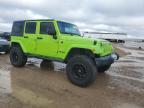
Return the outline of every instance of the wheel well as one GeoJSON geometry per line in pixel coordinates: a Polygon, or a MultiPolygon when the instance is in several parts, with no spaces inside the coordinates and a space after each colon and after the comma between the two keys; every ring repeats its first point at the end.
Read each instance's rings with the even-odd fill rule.
{"type": "Polygon", "coordinates": [[[21,48],[21,45],[19,44],[20,43],[12,42],[10,48],[11,49],[13,47],[17,47],[21,48]]]}
{"type": "Polygon", "coordinates": [[[67,63],[69,59],[76,55],[85,55],[91,58],[94,58],[95,56],[91,50],[82,48],[74,48],[70,50],[67,56],[68,57],[66,57],[64,62],[67,63]]]}
{"type": "Polygon", "coordinates": [[[11,45],[11,47],[18,47],[16,46],[20,47],[20,44],[15,42],[12,42],[11,45]]]}
{"type": "MultiPolygon", "coordinates": [[[[24,52],[20,44],[16,42],[12,42],[10,47],[10,51],[12,47],[18,47],[24,54],[24,52]]],[[[26,55],[26,54],[25,53],[25,55],[26,55]]]]}

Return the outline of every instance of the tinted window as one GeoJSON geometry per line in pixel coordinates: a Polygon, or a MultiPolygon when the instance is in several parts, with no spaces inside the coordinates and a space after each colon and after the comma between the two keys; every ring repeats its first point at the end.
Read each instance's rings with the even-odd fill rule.
{"type": "Polygon", "coordinates": [[[51,22],[41,22],[40,25],[40,34],[49,34],[49,30],[50,32],[53,28],[54,30],[54,24],[51,22]]]}
{"type": "Polygon", "coordinates": [[[36,22],[27,22],[26,24],[25,33],[31,34],[35,34],[36,30],[36,22]]]}
{"type": "Polygon", "coordinates": [[[24,21],[20,21],[18,22],[14,22],[13,25],[12,30],[12,34],[10,35],[15,36],[23,36],[24,25],[24,21]]]}

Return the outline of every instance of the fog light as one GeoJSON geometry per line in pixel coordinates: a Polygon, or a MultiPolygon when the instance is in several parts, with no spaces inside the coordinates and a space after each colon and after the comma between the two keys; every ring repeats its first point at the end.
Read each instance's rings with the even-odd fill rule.
{"type": "Polygon", "coordinates": [[[118,60],[118,55],[116,54],[111,54],[111,56],[114,60],[118,60]]]}

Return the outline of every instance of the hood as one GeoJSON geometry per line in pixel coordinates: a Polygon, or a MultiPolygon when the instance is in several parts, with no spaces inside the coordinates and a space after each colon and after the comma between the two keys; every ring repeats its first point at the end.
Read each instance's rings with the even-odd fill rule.
{"type": "Polygon", "coordinates": [[[101,39],[95,39],[86,37],[76,36],[62,35],[61,37],[60,35],[60,40],[64,41],[63,42],[63,47],[67,48],[70,47],[75,47],[84,48],[92,50],[95,54],[101,54],[103,56],[111,53],[113,49],[112,46],[112,45],[109,41],[101,39]]]}
{"type": "Polygon", "coordinates": [[[60,38],[68,41],[70,41],[82,43],[89,44],[93,44],[94,42],[99,43],[111,43],[109,41],[101,39],[96,39],[88,37],[76,36],[66,36],[68,35],[64,36],[64,35],[59,37],[62,37],[60,38]]]}
{"type": "Polygon", "coordinates": [[[8,41],[4,39],[0,39],[0,45],[9,45],[9,42],[8,41]]]}

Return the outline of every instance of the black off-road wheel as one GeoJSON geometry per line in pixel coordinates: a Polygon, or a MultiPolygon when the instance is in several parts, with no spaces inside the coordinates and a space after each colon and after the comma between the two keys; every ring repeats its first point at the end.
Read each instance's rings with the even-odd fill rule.
{"type": "Polygon", "coordinates": [[[67,75],[69,79],[73,84],[83,87],[85,87],[89,85],[95,81],[96,77],[97,70],[96,66],[92,60],[86,56],[82,55],[78,55],[73,57],[68,61],[68,63],[66,67],[67,75]]]}
{"type": "Polygon", "coordinates": [[[22,67],[26,64],[27,60],[27,56],[25,55],[24,54],[21,48],[19,47],[12,47],[10,51],[10,60],[12,65],[16,67],[22,67]]]}
{"type": "Polygon", "coordinates": [[[111,66],[112,65],[108,65],[104,66],[98,67],[98,71],[99,73],[103,73],[108,70],[111,66]]]}

